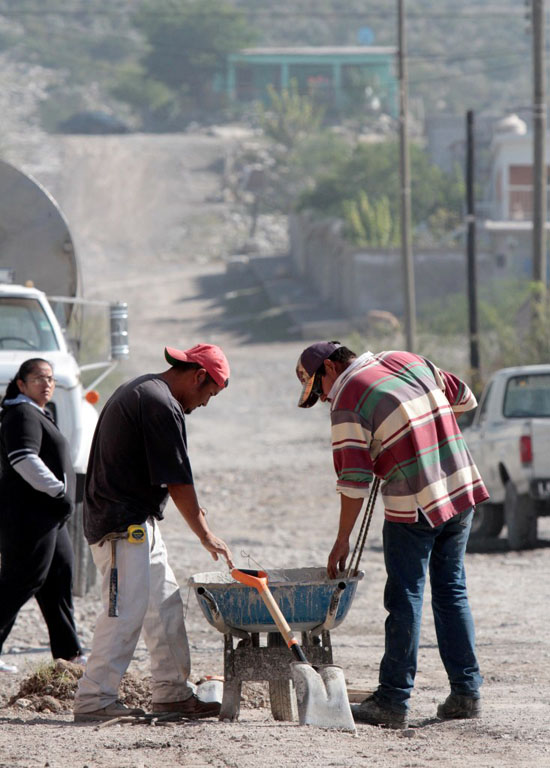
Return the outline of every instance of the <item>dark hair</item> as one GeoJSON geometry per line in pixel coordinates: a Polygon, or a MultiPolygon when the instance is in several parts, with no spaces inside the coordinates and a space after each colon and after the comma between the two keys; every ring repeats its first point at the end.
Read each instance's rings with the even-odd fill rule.
{"type": "Polygon", "coordinates": [[[208,372],[203,366],[196,362],[178,361],[177,362],[171,363],[172,367],[178,370],[184,371],[204,369],[206,372],[206,376],[205,380],[201,386],[208,386],[215,382],[208,372]]]}
{"type": "MultiPolygon", "coordinates": [[[[333,362],[339,362],[345,364],[349,363],[353,359],[357,357],[356,353],[343,345],[335,349],[327,358],[333,362]]],[[[326,374],[324,363],[317,370],[317,375],[322,376],[326,374]]],[[[330,343],[340,344],[340,342],[335,340],[330,343]]]]}
{"type": "Polygon", "coordinates": [[[34,372],[34,371],[40,363],[45,363],[53,369],[52,364],[47,360],[40,358],[32,358],[23,362],[15,375],[8,384],[4,397],[1,402],[0,405],[4,404],[5,400],[14,399],[21,393],[17,384],[17,380],[21,380],[26,381],[27,377],[34,372]]]}

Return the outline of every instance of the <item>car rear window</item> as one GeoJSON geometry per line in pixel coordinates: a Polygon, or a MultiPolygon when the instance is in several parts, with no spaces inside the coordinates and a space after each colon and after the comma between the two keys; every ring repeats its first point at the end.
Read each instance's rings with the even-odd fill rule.
{"type": "Polygon", "coordinates": [[[512,377],[507,384],[504,402],[504,416],[508,418],[541,417],[550,417],[550,374],[531,374],[529,375],[512,377]]]}

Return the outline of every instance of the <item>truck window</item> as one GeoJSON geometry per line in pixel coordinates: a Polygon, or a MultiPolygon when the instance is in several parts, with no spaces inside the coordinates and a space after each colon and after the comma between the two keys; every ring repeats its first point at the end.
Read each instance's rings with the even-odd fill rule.
{"type": "Polygon", "coordinates": [[[52,326],[39,301],[22,297],[0,297],[0,349],[8,350],[49,351],[58,350],[59,348],[52,326]]]}
{"type": "Polygon", "coordinates": [[[550,417],[550,374],[531,374],[523,376],[512,377],[508,382],[505,394],[503,411],[506,418],[513,418],[550,417]]]}

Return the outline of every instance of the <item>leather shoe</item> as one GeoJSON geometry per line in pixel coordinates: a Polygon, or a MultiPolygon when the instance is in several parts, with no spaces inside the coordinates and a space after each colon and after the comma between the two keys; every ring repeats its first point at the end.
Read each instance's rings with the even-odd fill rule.
{"type": "Polygon", "coordinates": [[[182,700],[163,702],[153,702],[153,715],[173,713],[179,714],[191,719],[195,719],[218,716],[222,705],[218,702],[205,702],[201,700],[193,693],[189,698],[182,700]]]}

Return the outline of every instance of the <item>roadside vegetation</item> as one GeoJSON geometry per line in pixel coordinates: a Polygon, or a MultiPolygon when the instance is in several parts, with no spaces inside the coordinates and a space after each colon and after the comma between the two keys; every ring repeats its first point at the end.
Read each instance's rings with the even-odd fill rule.
{"type": "MultiPolygon", "coordinates": [[[[270,105],[258,107],[258,118],[265,142],[260,151],[248,155],[248,161],[263,163],[268,181],[261,202],[265,210],[306,211],[321,218],[332,217],[344,222],[343,235],[357,247],[382,249],[400,247],[400,185],[397,141],[381,138],[372,142],[364,142],[353,132],[336,132],[323,125],[322,113],[310,98],[299,94],[296,85],[291,83],[290,89],[279,94],[272,91],[270,105]]],[[[536,363],[550,359],[550,305],[540,286],[525,279],[498,279],[478,287],[478,314],[484,377],[499,367],[536,363]]],[[[413,242],[418,246],[464,248],[463,208],[465,195],[464,181],[459,167],[450,175],[431,163],[420,146],[411,144],[411,158],[413,242]]],[[[432,345],[445,351],[435,357],[452,368],[467,371],[465,355],[468,332],[468,308],[466,295],[459,292],[434,299],[418,309],[418,330],[424,351],[432,345]],[[464,354],[457,356],[459,346],[464,354]]],[[[379,347],[403,343],[384,328],[370,328],[368,343],[379,347]]],[[[359,332],[355,346],[364,347],[366,342],[359,332]]]]}
{"type": "MultiPolygon", "coordinates": [[[[400,240],[400,204],[399,147],[395,140],[382,139],[371,143],[357,142],[350,151],[336,158],[331,168],[325,168],[319,172],[311,189],[304,191],[297,202],[297,210],[311,209],[320,215],[341,217],[346,223],[346,234],[351,241],[361,246],[397,246],[400,240]]],[[[451,176],[431,163],[421,147],[412,144],[410,148],[411,162],[411,189],[413,237],[417,242],[434,245],[453,242],[460,233],[464,195],[464,182],[459,169],[451,176]]]]}
{"type": "MultiPolygon", "coordinates": [[[[275,212],[310,211],[314,216],[340,218],[345,224],[344,235],[353,244],[368,247],[397,247],[400,241],[400,203],[399,146],[394,138],[372,135],[367,140],[351,128],[336,128],[323,122],[324,112],[312,97],[299,93],[296,81],[292,80],[288,89],[280,91],[269,89],[269,104],[256,104],[256,121],[262,131],[263,140],[248,148],[239,159],[240,166],[253,165],[261,167],[265,175],[265,187],[262,191],[260,204],[264,211],[275,212]]],[[[462,215],[464,196],[464,181],[459,168],[452,174],[447,174],[433,164],[420,146],[411,144],[412,212],[415,242],[425,245],[454,245],[462,235],[462,215]]]]}

